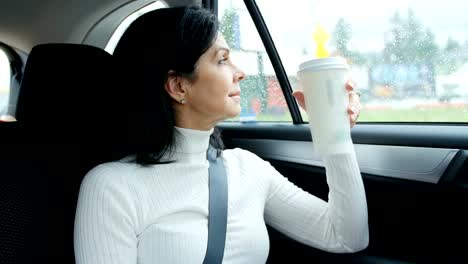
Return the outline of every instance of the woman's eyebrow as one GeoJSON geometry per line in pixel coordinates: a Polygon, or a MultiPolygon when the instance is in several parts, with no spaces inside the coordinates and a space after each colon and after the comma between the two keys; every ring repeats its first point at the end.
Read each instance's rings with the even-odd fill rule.
{"type": "Polygon", "coordinates": [[[220,47],[216,49],[215,56],[221,51],[225,51],[229,56],[230,50],[230,49],[226,47],[220,47]]]}

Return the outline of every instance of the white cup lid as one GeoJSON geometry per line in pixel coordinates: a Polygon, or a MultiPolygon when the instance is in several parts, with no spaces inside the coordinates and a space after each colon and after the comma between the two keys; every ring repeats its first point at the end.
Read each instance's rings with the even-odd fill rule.
{"type": "Polygon", "coordinates": [[[346,60],[342,57],[328,57],[326,58],[314,59],[304,62],[299,65],[299,72],[304,71],[315,71],[327,69],[349,69],[349,67],[346,60]]]}

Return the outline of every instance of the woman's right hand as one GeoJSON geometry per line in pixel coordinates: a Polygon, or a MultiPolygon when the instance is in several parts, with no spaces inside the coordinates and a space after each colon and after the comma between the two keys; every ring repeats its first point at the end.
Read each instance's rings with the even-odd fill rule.
{"type": "MultiPolygon", "coordinates": [[[[349,104],[347,110],[348,115],[351,128],[355,125],[359,116],[361,110],[361,106],[360,99],[358,95],[355,91],[356,84],[352,81],[350,80],[345,84],[345,88],[348,92],[349,96],[349,104]]],[[[305,101],[304,94],[302,90],[297,90],[292,93],[292,94],[296,99],[301,108],[305,110],[306,112],[306,106],[305,101]]]]}

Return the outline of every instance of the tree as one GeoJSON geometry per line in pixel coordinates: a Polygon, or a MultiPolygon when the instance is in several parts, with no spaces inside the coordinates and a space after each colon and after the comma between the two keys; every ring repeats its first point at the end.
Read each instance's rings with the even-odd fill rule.
{"type": "Polygon", "coordinates": [[[422,63],[433,63],[437,60],[439,49],[436,43],[434,34],[428,29],[424,29],[422,24],[417,19],[413,11],[409,8],[407,18],[402,18],[397,11],[390,20],[392,27],[385,41],[384,54],[384,58],[387,63],[407,64],[422,63]]]}
{"type": "Polygon", "coordinates": [[[240,48],[240,34],[239,17],[237,13],[234,9],[230,8],[225,10],[220,24],[220,30],[227,43],[231,49],[235,50],[239,50],[240,48]]]}
{"type": "Polygon", "coordinates": [[[334,30],[332,40],[336,47],[339,54],[345,57],[347,57],[350,53],[348,49],[348,43],[351,39],[352,33],[351,25],[348,23],[342,18],[340,18],[337,23],[334,30]]]}
{"type": "Polygon", "coordinates": [[[456,51],[461,48],[461,46],[459,42],[455,40],[450,37],[449,37],[445,46],[444,50],[446,53],[450,53],[451,52],[456,51]]]}
{"type": "Polygon", "coordinates": [[[461,58],[460,53],[461,55],[462,46],[459,42],[449,37],[438,62],[439,66],[439,72],[443,74],[449,74],[455,71],[464,62],[463,58],[461,58]]]}
{"type": "Polygon", "coordinates": [[[340,18],[337,23],[333,32],[332,41],[336,47],[337,51],[340,55],[349,59],[355,64],[361,65],[366,63],[366,58],[362,54],[357,51],[353,51],[348,48],[348,43],[350,42],[352,35],[352,28],[351,24],[347,23],[343,18],[340,18]]]}

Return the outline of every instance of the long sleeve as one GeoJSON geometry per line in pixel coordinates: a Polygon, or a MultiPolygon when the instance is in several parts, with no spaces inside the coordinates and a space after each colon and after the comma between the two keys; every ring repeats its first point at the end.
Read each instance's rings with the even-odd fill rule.
{"type": "Polygon", "coordinates": [[[264,171],[270,182],[270,186],[265,207],[265,221],[279,231],[304,244],[330,252],[343,253],[359,251],[367,247],[369,239],[367,212],[367,207],[364,187],[355,155],[355,153],[329,156],[324,159],[329,190],[328,203],[304,191],[289,181],[273,168],[267,161],[258,169],[264,171]]]}
{"type": "Polygon", "coordinates": [[[111,170],[102,165],[100,165],[88,173],[81,184],[75,220],[74,238],[75,258],[77,264],[104,264],[108,263],[117,264],[128,264],[137,263],[137,240],[135,232],[135,207],[130,194],[128,184],[111,170]]]}

